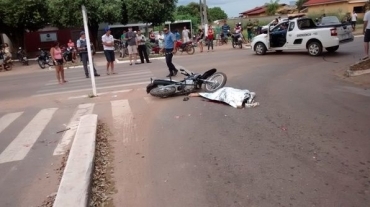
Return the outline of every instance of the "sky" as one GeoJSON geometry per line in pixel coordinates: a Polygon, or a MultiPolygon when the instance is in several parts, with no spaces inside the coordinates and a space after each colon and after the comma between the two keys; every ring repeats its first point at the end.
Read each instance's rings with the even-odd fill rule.
{"type": "MultiPolygon", "coordinates": [[[[252,9],[258,6],[260,6],[266,3],[270,2],[270,0],[206,0],[208,7],[220,7],[226,12],[229,17],[238,17],[240,13],[250,9],[252,9]]],[[[195,2],[199,3],[199,0],[178,0],[178,5],[186,5],[191,2],[195,2]]],[[[288,3],[291,1],[295,1],[293,0],[280,0],[280,3],[288,3]]]]}

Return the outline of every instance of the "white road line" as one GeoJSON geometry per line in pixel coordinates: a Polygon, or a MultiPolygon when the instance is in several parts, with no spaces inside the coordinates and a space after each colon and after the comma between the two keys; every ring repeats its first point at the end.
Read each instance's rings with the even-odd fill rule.
{"type": "MultiPolygon", "coordinates": [[[[116,58],[116,62],[119,64],[124,63],[129,63],[130,61],[129,60],[125,60],[121,61],[117,59],[116,58]]],[[[150,58],[150,60],[164,59],[166,58],[164,57],[159,57],[155,58],[150,58]]]]}
{"type": "Polygon", "coordinates": [[[95,104],[93,103],[90,103],[86,104],[79,104],[78,108],[72,117],[69,123],[66,127],[66,129],[70,129],[66,131],[65,132],[62,138],[55,149],[53,155],[61,155],[66,153],[67,149],[67,148],[73,139],[77,130],[81,116],[89,114],[91,114],[93,110],[95,104]]]}
{"type": "MultiPolygon", "coordinates": [[[[109,92],[99,93],[98,92],[97,96],[100,96],[108,94],[113,94],[124,93],[133,91],[133,89],[124,89],[126,90],[121,90],[109,92]]],[[[75,96],[67,98],[70,100],[71,99],[88,98],[88,95],[82,95],[80,96],[75,96]]]]}
{"type": "Polygon", "coordinates": [[[153,101],[153,97],[147,96],[145,96],[144,99],[147,103],[147,104],[151,104],[153,101]]]}
{"type": "Polygon", "coordinates": [[[50,121],[53,115],[57,110],[57,108],[47,108],[49,109],[44,109],[39,112],[28,124],[18,135],[10,144],[0,155],[0,164],[8,162],[17,161],[24,159],[47,125],[50,121]]]}
{"type": "Polygon", "coordinates": [[[122,132],[123,141],[124,143],[128,143],[133,140],[136,140],[135,131],[134,117],[129,104],[129,101],[125,99],[126,100],[119,100],[111,101],[112,110],[113,124],[115,130],[122,132]]]}
{"type": "Polygon", "coordinates": [[[14,121],[20,116],[24,113],[22,112],[15,112],[17,113],[12,113],[4,115],[0,120],[0,133],[6,128],[14,121]]]}
{"type": "MultiPolygon", "coordinates": [[[[34,95],[30,97],[38,97],[54,95],[63,94],[73,93],[86,91],[90,91],[93,89],[89,88],[85,88],[85,89],[72,90],[59,92],[47,93],[34,95]]],[[[133,86],[138,85],[142,85],[147,84],[150,82],[148,81],[144,82],[140,82],[125,84],[116,85],[112,86],[100,87],[97,88],[98,90],[103,89],[115,88],[122,87],[133,86]]]]}
{"type": "MultiPolygon", "coordinates": [[[[133,78],[134,76],[143,77],[150,77],[154,75],[149,71],[141,71],[143,72],[125,73],[109,76],[100,77],[96,78],[97,81],[109,79],[108,78],[111,80],[116,78],[127,77],[133,78]],[[146,76],[147,75],[149,76],[146,76]]],[[[83,82],[90,83],[89,79],[83,78],[79,77],[81,78],[75,79],[68,79],[68,83],[67,84],[75,83],[79,82],[83,82]]],[[[58,85],[59,87],[59,83],[56,81],[51,81],[47,83],[46,82],[45,86],[58,85]]]]}

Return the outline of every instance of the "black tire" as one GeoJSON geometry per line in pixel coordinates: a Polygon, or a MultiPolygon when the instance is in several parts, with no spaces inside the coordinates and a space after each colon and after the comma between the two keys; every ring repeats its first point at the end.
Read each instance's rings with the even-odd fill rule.
{"type": "Polygon", "coordinates": [[[339,48],[339,46],[333,46],[335,47],[329,47],[325,49],[330,53],[332,53],[336,52],[339,48]]]}
{"type": "Polygon", "coordinates": [[[255,45],[254,49],[257,55],[265,55],[267,51],[267,49],[264,43],[260,42],[259,42],[255,45]]]}
{"type": "Polygon", "coordinates": [[[316,41],[313,41],[309,43],[307,49],[308,49],[308,53],[312,56],[318,56],[322,54],[323,47],[322,46],[320,42],[316,41]]]}
{"type": "Polygon", "coordinates": [[[240,49],[244,48],[243,47],[243,43],[241,41],[239,44],[240,49]]]}
{"type": "Polygon", "coordinates": [[[225,74],[221,72],[217,72],[215,73],[211,76],[208,78],[206,79],[209,80],[213,80],[211,79],[217,76],[222,76],[223,78],[221,83],[217,86],[213,88],[212,86],[212,88],[208,88],[207,86],[211,86],[211,85],[206,83],[202,84],[204,85],[204,90],[207,92],[212,92],[216,91],[221,88],[224,87],[227,81],[227,77],[226,74],[225,74]]]}
{"type": "Polygon", "coordinates": [[[195,53],[195,48],[193,46],[189,45],[190,46],[187,46],[186,50],[187,54],[192,55],[195,53]]]}
{"type": "Polygon", "coordinates": [[[235,48],[235,43],[233,39],[232,42],[232,47],[235,48]]]}
{"type": "Polygon", "coordinates": [[[42,60],[38,60],[38,63],[41,69],[45,69],[45,64],[42,60]]]}
{"type": "Polygon", "coordinates": [[[163,98],[168,97],[172,95],[176,92],[176,88],[174,87],[166,87],[162,88],[156,87],[157,88],[153,88],[150,92],[151,95],[157,97],[163,98]]]}

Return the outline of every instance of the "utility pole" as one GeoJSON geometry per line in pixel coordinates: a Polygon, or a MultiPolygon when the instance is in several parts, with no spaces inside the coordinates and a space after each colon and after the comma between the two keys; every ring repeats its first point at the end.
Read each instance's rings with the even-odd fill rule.
{"type": "Polygon", "coordinates": [[[205,29],[204,30],[204,34],[207,35],[208,33],[208,24],[207,9],[207,5],[206,0],[204,0],[204,5],[203,3],[204,9],[203,8],[204,16],[204,25],[205,29]]]}
{"type": "Polygon", "coordinates": [[[204,24],[203,11],[203,5],[202,0],[199,0],[200,12],[201,22],[201,26],[202,28],[204,24]]]}

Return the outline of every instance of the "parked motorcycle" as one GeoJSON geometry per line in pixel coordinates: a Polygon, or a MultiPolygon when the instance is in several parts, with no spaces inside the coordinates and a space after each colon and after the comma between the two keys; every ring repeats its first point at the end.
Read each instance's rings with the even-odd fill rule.
{"type": "Polygon", "coordinates": [[[195,49],[193,45],[193,43],[194,42],[190,41],[184,43],[181,41],[177,41],[176,44],[177,51],[176,52],[178,51],[182,53],[185,52],[187,52],[187,54],[191,55],[195,53],[195,49]]]}
{"type": "Polygon", "coordinates": [[[11,58],[6,55],[3,50],[0,50],[0,72],[1,70],[5,70],[7,71],[12,70],[12,68],[13,64],[11,58]]]}
{"type": "Polygon", "coordinates": [[[17,52],[17,57],[20,62],[24,65],[29,65],[28,59],[26,55],[26,52],[21,48],[23,47],[19,47],[19,48],[17,52]]]}
{"type": "Polygon", "coordinates": [[[221,72],[217,72],[217,69],[211,69],[202,74],[195,73],[188,71],[184,69],[180,69],[181,73],[187,77],[184,80],[180,81],[169,79],[154,79],[156,80],[151,79],[151,83],[146,87],[146,92],[151,94],[153,96],[163,98],[175,95],[182,95],[191,93],[202,88],[202,84],[205,91],[208,92],[213,92],[225,86],[227,80],[227,76],[221,72]],[[217,80],[218,77],[221,80],[217,80]]]}
{"type": "Polygon", "coordinates": [[[237,45],[238,46],[242,49],[243,47],[243,42],[241,34],[234,33],[230,36],[232,36],[232,45],[234,49],[237,45]]]}
{"type": "Polygon", "coordinates": [[[40,51],[40,55],[39,55],[37,60],[39,65],[42,68],[40,69],[45,69],[45,67],[46,65],[51,66],[53,65],[51,64],[50,63],[50,57],[47,51],[45,51],[40,48],[37,49],[40,51]]]}
{"type": "Polygon", "coordinates": [[[63,47],[62,49],[63,59],[67,62],[74,62],[73,56],[73,52],[74,48],[72,47],[63,47]]]}

